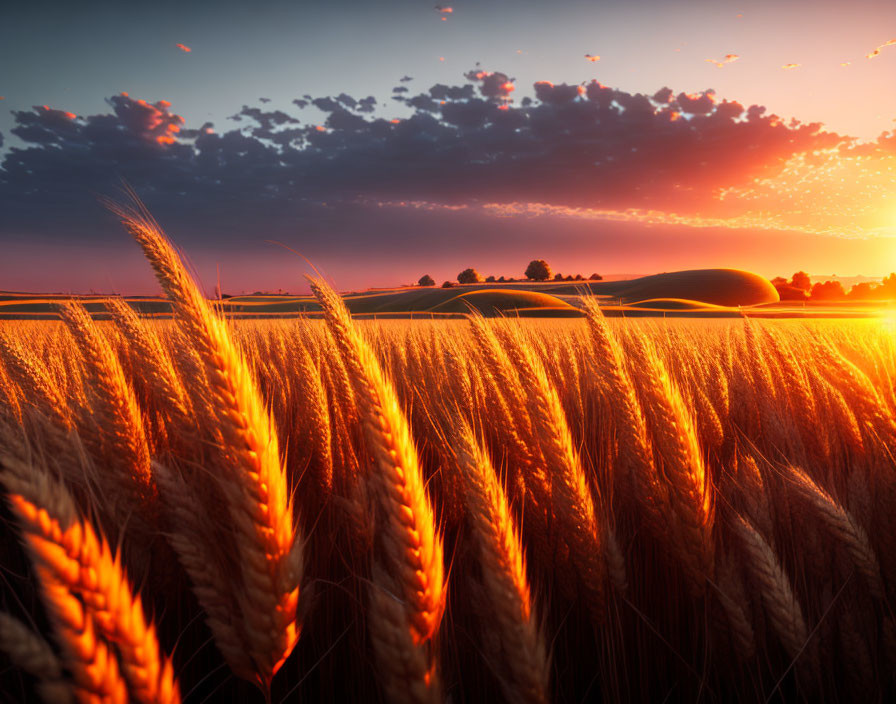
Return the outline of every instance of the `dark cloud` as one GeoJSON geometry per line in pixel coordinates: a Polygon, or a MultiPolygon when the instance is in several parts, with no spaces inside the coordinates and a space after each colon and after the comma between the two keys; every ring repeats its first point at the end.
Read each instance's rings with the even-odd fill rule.
{"type": "Polygon", "coordinates": [[[397,86],[392,89],[392,93],[399,94],[408,93],[409,91],[408,87],[402,86],[397,86]]]}
{"type": "Polygon", "coordinates": [[[375,111],[376,105],[376,99],[373,95],[359,100],[357,110],[363,113],[371,113],[375,111]]]}
{"type": "Polygon", "coordinates": [[[265,104],[271,102],[271,99],[265,97],[261,97],[258,99],[261,103],[265,104]]]}
{"type": "Polygon", "coordinates": [[[358,102],[354,98],[350,96],[345,93],[341,93],[334,99],[338,102],[350,109],[354,109],[358,107],[358,102]]]}
{"type": "Polygon", "coordinates": [[[577,98],[580,94],[579,85],[569,85],[564,83],[556,85],[547,81],[538,81],[534,86],[536,98],[544,103],[554,105],[559,105],[570,102],[577,98]]]}
{"type": "Polygon", "coordinates": [[[442,84],[436,84],[429,89],[429,95],[436,100],[469,100],[475,96],[473,84],[466,84],[462,86],[449,86],[442,84]]]}
{"type": "Polygon", "coordinates": [[[214,133],[214,124],[211,122],[206,122],[198,129],[182,129],[179,134],[179,137],[186,139],[196,139],[201,135],[214,133]]]}
{"type": "Polygon", "coordinates": [[[666,104],[672,101],[674,95],[674,91],[668,87],[664,87],[655,93],[652,99],[655,103],[666,104]]]}
{"type": "MultiPolygon", "coordinates": [[[[224,238],[282,229],[325,228],[333,208],[367,213],[381,202],[422,201],[451,205],[521,202],[543,203],[560,207],[670,209],[683,213],[716,202],[717,188],[742,186],[775,171],[792,155],[835,146],[851,148],[849,140],[823,131],[818,124],[784,123],[762,107],[717,100],[712,92],[675,95],[667,88],[651,96],[620,91],[593,81],[584,85],[535,83],[535,100],[508,103],[511,81],[503,72],[473,72],[465,86],[436,85],[403,103],[413,111],[407,119],[393,121],[376,115],[376,98],[308,97],[292,101],[299,108],[312,104],[326,114],[321,125],[305,124],[286,112],[245,106],[234,116],[242,128],[217,134],[210,123],[188,130],[166,101],[151,103],[121,95],[110,98],[106,112],[82,117],[44,106],[14,113],[16,134],[27,146],[10,148],[0,167],[0,238],[39,232],[95,237],[116,227],[96,202],[97,195],[114,193],[123,180],[134,188],[161,219],[224,238]]],[[[875,149],[893,151],[896,136],[884,135],[875,149]]],[[[355,237],[365,237],[362,217],[355,237]]]]}
{"type": "Polygon", "coordinates": [[[495,99],[501,99],[506,98],[515,90],[514,79],[510,78],[505,74],[500,72],[491,72],[479,70],[471,70],[464,75],[468,80],[479,82],[479,89],[481,94],[485,97],[495,99]]]}
{"type": "Polygon", "coordinates": [[[299,120],[280,110],[267,111],[254,107],[249,107],[244,105],[238,114],[229,119],[247,117],[256,121],[264,130],[268,130],[288,124],[298,124],[299,120]]]}
{"type": "Polygon", "coordinates": [[[311,103],[320,110],[324,112],[333,112],[344,109],[342,105],[336,100],[330,97],[324,97],[322,98],[317,98],[312,100],[311,103]]]}
{"type": "Polygon", "coordinates": [[[680,110],[685,114],[700,115],[706,115],[713,111],[715,104],[715,93],[711,89],[699,94],[690,94],[680,93],[676,100],[680,110]]]}
{"type": "Polygon", "coordinates": [[[398,80],[402,83],[410,82],[410,81],[414,80],[412,76],[404,75],[398,80]]]}

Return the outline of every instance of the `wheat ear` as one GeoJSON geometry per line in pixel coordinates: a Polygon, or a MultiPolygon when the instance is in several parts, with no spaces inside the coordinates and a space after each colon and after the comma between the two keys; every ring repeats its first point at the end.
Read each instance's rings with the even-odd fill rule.
{"type": "Polygon", "coordinates": [[[506,348],[507,354],[526,381],[525,386],[530,414],[536,434],[541,444],[551,482],[552,499],[555,518],[561,527],[563,539],[569,544],[571,557],[581,579],[581,586],[587,596],[587,606],[598,621],[603,617],[606,606],[605,593],[606,564],[604,558],[603,537],[591,488],[583,470],[579,453],[573,441],[566,417],[556,390],[549,380],[541,359],[522,340],[513,340],[506,348]]]}
{"type": "Polygon", "coordinates": [[[826,530],[844,546],[860,574],[864,577],[873,596],[881,600],[885,599],[885,592],[879,563],[865,531],[840,504],[836,501],[801,469],[791,466],[787,473],[795,488],[821,520],[826,530]]]}
{"type": "Polygon", "coordinates": [[[40,361],[34,356],[27,353],[17,344],[5,334],[0,334],[0,357],[5,363],[10,379],[18,385],[23,393],[22,401],[29,403],[49,418],[55,420],[63,429],[71,429],[73,423],[67,411],[68,407],[65,398],[40,361]]]}
{"type": "Polygon", "coordinates": [[[74,693],[69,685],[63,678],[62,668],[58,658],[44,639],[19,620],[4,612],[0,612],[0,651],[6,653],[12,664],[37,680],[36,689],[44,704],[66,704],[72,701],[74,693]]]}
{"type": "Polygon", "coordinates": [[[156,335],[137,314],[130,305],[120,298],[110,298],[104,304],[111,313],[114,321],[126,340],[131,354],[140,371],[151,384],[151,388],[161,402],[162,410],[169,418],[182,425],[189,424],[192,409],[185,389],[167,350],[156,335]]]}
{"type": "Polygon", "coordinates": [[[136,487],[138,494],[134,498],[140,503],[150,498],[154,491],[151,474],[149,445],[145,434],[143,420],[135,395],[111,346],[102,336],[84,306],[73,300],[60,305],[59,313],[68,328],[80,351],[93,394],[91,407],[97,416],[97,424],[100,429],[107,461],[116,470],[103,473],[103,479],[113,486],[119,485],[123,493],[133,495],[136,487]]]}
{"type": "Polygon", "coordinates": [[[78,518],[78,512],[67,490],[39,465],[22,458],[4,454],[0,459],[4,470],[0,478],[8,492],[10,504],[38,572],[82,599],[88,614],[103,637],[116,645],[120,654],[125,677],[135,697],[145,704],[173,703],[181,701],[170,660],[162,655],[153,625],[145,619],[140,598],[134,594],[118,558],[113,555],[103,536],[97,533],[89,523],[78,518]]]}
{"type": "Polygon", "coordinates": [[[495,658],[505,669],[498,677],[507,700],[517,702],[547,702],[548,664],[544,643],[531,607],[531,595],[525,571],[525,560],[522,547],[510,513],[506,496],[488,456],[465,421],[457,418],[453,436],[457,465],[463,484],[463,493],[469,521],[472,525],[479,549],[485,592],[489,600],[487,608],[493,619],[492,628],[497,636],[501,651],[495,658]]]}
{"type": "Polygon", "coordinates": [[[280,458],[276,432],[245,359],[231,338],[224,321],[215,315],[184,267],[176,251],[155,223],[144,213],[131,212],[118,208],[116,212],[141,247],[173,305],[177,322],[204,365],[213,415],[210,419],[220,432],[225,462],[221,484],[237,534],[236,541],[245,590],[242,606],[243,627],[249,651],[256,666],[258,682],[265,691],[269,689],[271,679],[292,651],[298,639],[296,611],[302,569],[301,558],[286,477],[280,458]]]}
{"type": "Polygon", "coordinates": [[[789,657],[795,659],[803,649],[808,639],[808,632],[799,603],[794,595],[790,584],[771,547],[753,526],[737,514],[732,521],[733,530],[739,538],[745,553],[748,571],[759,588],[760,594],[770,621],[789,657]]]}
{"type": "Polygon", "coordinates": [[[705,589],[706,579],[712,574],[713,558],[711,534],[712,526],[712,507],[710,487],[692,417],[676,384],[651,343],[643,335],[636,340],[634,361],[640,366],[638,379],[641,386],[643,405],[651,414],[653,436],[673,500],[672,509],[677,517],[676,526],[683,546],[679,555],[695,591],[700,594],[705,589]]]}
{"type": "Polygon", "coordinates": [[[636,502],[646,515],[648,525],[656,538],[666,540],[671,509],[669,490],[657,473],[652,454],[646,421],[626,365],[624,352],[595,301],[585,297],[584,302],[590,336],[594,353],[594,364],[606,385],[615,421],[615,427],[618,438],[616,464],[619,469],[623,486],[629,489],[622,494],[631,502],[636,502]]]}
{"type": "MultiPolygon", "coordinates": [[[[424,479],[407,419],[399,405],[395,391],[369,344],[355,327],[342,300],[322,279],[310,279],[312,291],[322,306],[328,325],[352,383],[366,437],[376,462],[376,470],[368,475],[372,497],[378,506],[379,536],[385,559],[384,569],[375,570],[371,593],[371,633],[380,655],[380,665],[388,667],[381,657],[390,653],[403,663],[431,662],[423,652],[437,632],[444,607],[444,585],[441,541],[424,487],[424,479]],[[398,623],[394,597],[402,602],[403,624],[398,623]]],[[[406,669],[406,675],[425,677],[414,682],[400,683],[397,691],[395,680],[387,679],[385,684],[389,697],[395,699],[403,696],[401,689],[418,692],[434,692],[437,686],[437,672],[433,664],[406,669]]]]}

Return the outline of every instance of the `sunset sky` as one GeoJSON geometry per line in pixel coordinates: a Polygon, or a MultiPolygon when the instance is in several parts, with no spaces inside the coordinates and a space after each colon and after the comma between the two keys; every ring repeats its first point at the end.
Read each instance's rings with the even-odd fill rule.
{"type": "Polygon", "coordinates": [[[451,3],[451,13],[412,0],[285,2],[54,3],[37,0],[4,10],[0,41],[0,290],[154,292],[152,277],[124,231],[97,201],[129,183],[187,255],[209,289],[219,274],[225,291],[301,289],[305,262],[266,240],[278,240],[300,251],[344,289],[405,283],[429,273],[440,282],[468,266],[497,275],[520,275],[528,260],[540,256],[564,273],[641,273],[721,266],[751,269],[769,277],[804,269],[814,274],[882,275],[896,269],[896,8],[891,0],[756,2],[545,2],[485,0],[451,3]]]}

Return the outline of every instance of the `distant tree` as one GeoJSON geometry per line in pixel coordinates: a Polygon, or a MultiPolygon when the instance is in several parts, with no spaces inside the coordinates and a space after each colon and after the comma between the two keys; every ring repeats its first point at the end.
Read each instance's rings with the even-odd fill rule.
{"type": "MultiPolygon", "coordinates": [[[[785,301],[803,301],[808,300],[809,296],[808,290],[795,286],[784,277],[779,276],[771,280],[772,285],[774,286],[778,293],[780,300],[785,301]]],[[[799,280],[799,274],[794,276],[799,280]]]]}
{"type": "Polygon", "coordinates": [[[799,271],[793,274],[790,284],[792,287],[806,291],[810,291],[812,287],[811,279],[807,273],[803,271],[799,271]]]}
{"type": "Polygon", "coordinates": [[[444,288],[450,288],[455,286],[454,282],[448,281],[444,281],[441,287],[444,288]]]}
{"type": "Polygon", "coordinates": [[[498,282],[506,282],[506,279],[503,275],[498,278],[498,282]]]}
{"type": "Polygon", "coordinates": [[[551,276],[551,271],[549,266],[545,260],[539,260],[532,260],[525,271],[525,275],[529,280],[542,281],[549,279],[551,276]]]}
{"type": "Polygon", "coordinates": [[[572,275],[567,275],[564,279],[564,281],[573,281],[574,279],[572,275]]]}
{"type": "Polygon", "coordinates": [[[843,300],[846,295],[842,285],[839,281],[827,281],[814,284],[811,290],[811,300],[823,300],[828,301],[839,300],[843,300]]]}
{"type": "Polygon", "coordinates": [[[882,298],[887,299],[896,299],[896,273],[891,273],[890,275],[884,278],[881,282],[879,289],[882,298]]]}
{"type": "Polygon", "coordinates": [[[574,278],[575,281],[580,281],[584,280],[584,277],[580,274],[576,274],[574,278]]]}
{"type": "Polygon", "coordinates": [[[493,275],[489,275],[491,276],[486,277],[485,281],[489,283],[493,283],[496,282],[496,277],[493,275]]]}
{"type": "Polygon", "coordinates": [[[560,273],[556,273],[553,278],[553,280],[558,281],[562,281],[563,279],[563,275],[560,273]]]}
{"type": "Polygon", "coordinates": [[[418,285],[427,287],[436,285],[434,279],[429,275],[425,273],[418,281],[418,285]]]}
{"type": "Polygon", "coordinates": [[[802,289],[791,286],[788,282],[783,285],[775,287],[778,293],[780,300],[785,301],[805,301],[809,299],[809,292],[802,289]]]}
{"type": "Polygon", "coordinates": [[[458,274],[457,279],[459,283],[466,284],[481,283],[483,280],[480,274],[473,268],[467,268],[458,274]]]}
{"type": "Polygon", "coordinates": [[[603,277],[596,273],[592,273],[594,274],[590,275],[589,280],[595,281],[599,281],[603,279],[603,277]]]}
{"type": "Polygon", "coordinates": [[[881,297],[881,292],[882,286],[877,286],[870,282],[861,282],[852,286],[850,290],[846,295],[846,299],[863,301],[874,300],[881,297]]]}

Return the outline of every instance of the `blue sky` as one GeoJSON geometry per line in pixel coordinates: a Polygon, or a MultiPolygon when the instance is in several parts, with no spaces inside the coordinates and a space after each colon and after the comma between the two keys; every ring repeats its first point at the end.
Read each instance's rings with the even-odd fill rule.
{"type": "Polygon", "coordinates": [[[120,276],[135,260],[116,224],[96,202],[127,180],[207,273],[223,263],[236,289],[293,287],[279,252],[263,241],[277,235],[311,256],[348,287],[416,280],[423,266],[442,279],[469,265],[510,276],[519,264],[503,264],[508,251],[547,257],[564,270],[636,272],[703,266],[742,266],[773,277],[799,267],[843,274],[883,274],[896,266],[896,247],[879,235],[896,232],[896,208],[890,208],[892,138],[874,142],[896,119],[896,44],[869,60],[865,55],[896,36],[896,2],[790,2],[544,2],[491,0],[452,3],[453,13],[441,15],[430,2],[157,2],[151,5],[114,2],[35,2],[5,8],[0,33],[0,202],[7,216],[0,237],[8,255],[0,264],[0,288],[123,289],[153,286],[149,275],[120,276]],[[391,99],[396,85],[431,102],[430,87],[468,87],[444,108],[419,108],[391,99]],[[336,97],[377,97],[376,113],[295,106],[294,99],[336,97]],[[473,69],[504,74],[516,90],[498,97],[483,95],[480,81],[464,76],[473,69]],[[688,113],[683,104],[714,89],[709,113],[688,113]],[[837,137],[787,123],[790,118],[821,123],[837,137]],[[614,90],[615,107],[601,106],[597,82],[614,90]],[[162,144],[157,138],[169,123],[184,130],[162,144]],[[777,229],[780,255],[771,256],[767,231],[777,229]],[[849,136],[869,142],[870,166],[849,136]],[[810,155],[797,178],[785,166],[810,155]],[[664,85],[673,88],[669,101],[653,99],[664,85]],[[434,159],[418,164],[414,156],[429,148],[434,159]],[[37,266],[64,251],[62,265],[37,266]],[[463,215],[444,210],[445,205],[468,207],[463,215]],[[836,163],[836,150],[849,148],[849,156],[836,163]],[[215,134],[195,137],[207,122],[215,134]],[[797,216],[818,211],[813,223],[797,216]],[[247,105],[241,121],[228,119],[247,105]],[[858,184],[845,193],[838,183],[858,184]]]}

